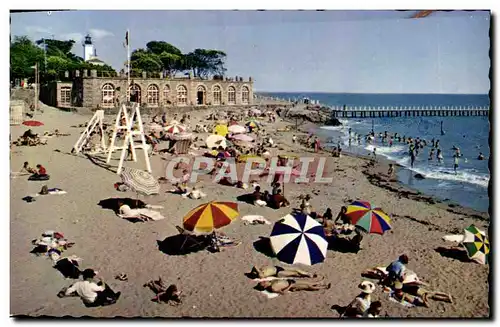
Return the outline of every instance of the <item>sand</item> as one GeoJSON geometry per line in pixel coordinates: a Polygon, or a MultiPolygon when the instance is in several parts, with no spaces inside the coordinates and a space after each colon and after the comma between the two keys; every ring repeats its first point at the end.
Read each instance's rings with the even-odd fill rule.
{"type": "MultiPolygon", "coordinates": [[[[295,208],[299,205],[298,196],[316,190],[320,192],[311,202],[316,211],[323,212],[329,206],[335,213],[352,199],[364,199],[379,204],[393,219],[393,229],[382,236],[369,234],[363,241],[362,250],[357,254],[329,250],[325,263],[301,268],[324,276],[332,285],[332,289],[315,292],[290,293],[270,300],[252,288],[257,284],[244,275],[255,265],[286,265],[256,250],[253,242],[270,235],[272,225],[244,225],[240,219],[223,229],[226,234],[242,241],[241,245],[213,254],[203,251],[182,256],[167,255],[158,250],[157,241],[178,233],[174,225],[182,225],[182,217],[192,208],[210,200],[235,201],[236,196],[248,191],[204,182],[204,191],[209,196],[202,200],[189,200],[163,191],[170,189],[170,184],[162,185],[161,195],[138,198],[152,204],[163,205],[162,213],[167,219],[135,225],[96,205],[102,199],[124,196],[112,187],[120,179],[116,174],[93,164],[85,156],[69,154],[82,129],[69,126],[87,122],[91,117],[45,107],[45,112],[34,118],[44,122],[45,126],[34,128],[37,133],[56,128],[72,136],[51,138],[46,146],[16,148],[11,156],[11,171],[18,171],[24,161],[44,164],[51,176],[50,182],[28,182],[26,177],[11,179],[11,215],[10,220],[11,250],[11,314],[32,316],[155,317],[311,317],[337,318],[338,314],[329,308],[334,305],[346,306],[359,292],[357,286],[362,279],[361,272],[368,268],[389,263],[404,252],[410,257],[409,267],[434,290],[453,294],[454,304],[431,302],[431,308],[406,308],[389,300],[379,286],[372,297],[383,302],[382,312],[394,317],[489,317],[489,265],[481,265],[441,256],[435,248],[452,245],[442,240],[442,236],[460,231],[471,224],[487,230],[489,222],[487,213],[475,214],[457,207],[452,210],[440,203],[433,204],[413,196],[403,197],[400,188],[390,189],[389,182],[369,180],[368,176],[378,170],[387,171],[386,166],[369,167],[367,159],[352,157],[328,158],[326,176],[334,176],[333,183],[313,185],[286,184],[285,194],[295,208]],[[55,295],[62,288],[71,284],[73,280],[65,280],[46,257],[37,257],[29,253],[32,248],[31,241],[46,230],[58,230],[77,244],[64,254],[83,257],[82,268],[95,268],[112,288],[123,293],[117,304],[100,308],[85,308],[79,298],[59,298],[55,295]],[[160,275],[168,284],[175,283],[183,293],[183,304],[177,307],[152,302],[153,293],[142,285],[160,275]],[[68,194],[44,196],[31,203],[21,201],[24,196],[38,192],[44,184],[66,190],[68,194]],[[129,281],[123,282],[113,279],[119,273],[126,273],[129,281]]],[[[250,214],[261,215],[273,223],[290,212],[290,207],[277,210],[239,203],[241,216],[250,214]]],[[[273,137],[286,152],[294,151],[299,155],[311,155],[309,150],[297,146],[292,150],[291,133],[273,132],[273,137]]],[[[163,176],[164,167],[172,155],[150,157],[155,177],[163,176]]],[[[12,126],[12,139],[16,138],[27,129],[23,126],[12,126]]],[[[126,162],[127,166],[145,168],[140,152],[138,163],[126,162]]],[[[275,130],[286,123],[279,122],[266,130],[275,130]]],[[[203,116],[203,112],[193,113],[193,120],[203,116]]],[[[112,163],[115,167],[118,162],[116,153],[112,163]]],[[[135,193],[127,191],[126,196],[134,197],[135,193]]]]}

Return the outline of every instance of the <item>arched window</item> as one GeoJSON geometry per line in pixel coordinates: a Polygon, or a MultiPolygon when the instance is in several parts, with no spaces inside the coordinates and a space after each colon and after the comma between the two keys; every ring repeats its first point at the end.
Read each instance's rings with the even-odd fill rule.
{"type": "Polygon", "coordinates": [[[153,107],[157,107],[159,104],[159,89],[157,85],[152,84],[148,86],[147,93],[147,102],[148,106],[153,107]]]}
{"type": "Polygon", "coordinates": [[[188,101],[187,100],[187,90],[186,86],[182,85],[179,85],[177,88],[177,104],[182,106],[183,105],[187,105],[188,101]]]}
{"type": "Polygon", "coordinates": [[[115,89],[113,85],[109,83],[105,84],[104,84],[101,91],[102,95],[101,107],[106,108],[110,108],[114,107],[115,89]]]}
{"type": "Polygon", "coordinates": [[[236,90],[233,86],[229,86],[228,89],[228,104],[236,104],[236,90]]]}
{"type": "Polygon", "coordinates": [[[127,94],[127,98],[129,102],[134,102],[141,103],[141,90],[140,86],[136,84],[132,84],[128,89],[127,94]]]}
{"type": "Polygon", "coordinates": [[[197,88],[197,105],[204,105],[206,101],[206,89],[203,85],[199,85],[197,88]]]}
{"type": "Polygon", "coordinates": [[[221,87],[217,85],[216,84],[213,88],[213,99],[212,104],[215,105],[220,105],[222,101],[221,92],[221,87]]]}
{"type": "Polygon", "coordinates": [[[170,96],[170,92],[171,90],[169,85],[165,85],[164,89],[163,90],[163,104],[165,105],[169,105],[171,102],[170,96]]]}
{"type": "Polygon", "coordinates": [[[247,86],[243,86],[242,89],[242,103],[245,104],[249,104],[249,88],[247,86]]]}

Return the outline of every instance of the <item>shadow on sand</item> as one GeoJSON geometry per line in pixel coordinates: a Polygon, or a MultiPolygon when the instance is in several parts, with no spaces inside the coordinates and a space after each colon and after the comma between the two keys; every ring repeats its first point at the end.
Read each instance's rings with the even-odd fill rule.
{"type": "Polygon", "coordinates": [[[113,210],[117,215],[119,212],[119,202],[121,202],[125,205],[128,205],[131,209],[144,208],[146,207],[146,203],[142,201],[137,199],[127,198],[109,198],[102,200],[97,204],[100,206],[104,209],[106,209],[113,210]]]}
{"type": "Polygon", "coordinates": [[[271,258],[275,257],[274,251],[272,249],[270,241],[270,238],[260,236],[258,240],[256,240],[253,244],[255,250],[271,258]]]}
{"type": "Polygon", "coordinates": [[[462,262],[472,262],[468,256],[466,250],[463,249],[439,247],[434,250],[437,252],[443,257],[451,258],[454,259],[458,260],[462,262]]]}
{"type": "Polygon", "coordinates": [[[198,236],[192,235],[188,235],[178,234],[165,238],[163,241],[157,240],[158,249],[165,254],[170,255],[185,255],[190,253],[194,253],[206,249],[209,245],[209,240],[206,236],[202,235],[198,236]]]}
{"type": "Polygon", "coordinates": [[[361,249],[358,245],[354,244],[350,239],[337,237],[327,237],[328,245],[328,250],[331,250],[342,253],[353,253],[357,254],[361,249]]]}

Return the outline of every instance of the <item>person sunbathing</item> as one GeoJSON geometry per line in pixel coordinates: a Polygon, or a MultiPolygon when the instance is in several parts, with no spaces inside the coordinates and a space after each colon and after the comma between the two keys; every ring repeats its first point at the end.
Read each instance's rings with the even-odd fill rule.
{"type": "Polygon", "coordinates": [[[151,280],[142,286],[144,287],[148,287],[157,295],[151,300],[159,303],[163,302],[167,303],[171,305],[178,305],[182,303],[180,296],[182,292],[178,290],[177,285],[173,284],[167,287],[163,282],[160,276],[158,280],[151,280]]]}
{"type": "Polygon", "coordinates": [[[272,293],[283,294],[287,292],[306,291],[315,291],[324,289],[328,289],[332,286],[330,283],[326,284],[321,282],[315,281],[309,281],[290,279],[280,280],[264,281],[259,283],[256,288],[260,290],[265,290],[272,293]]]}
{"type": "Polygon", "coordinates": [[[436,301],[440,301],[449,303],[453,303],[451,295],[446,293],[440,292],[436,292],[430,291],[424,288],[420,285],[410,284],[402,284],[402,291],[407,294],[419,297],[426,300],[430,298],[431,299],[436,301]]]}
{"type": "Polygon", "coordinates": [[[423,294],[423,297],[408,294],[403,291],[403,284],[399,282],[396,282],[393,297],[397,300],[403,302],[407,302],[411,304],[416,306],[420,306],[429,307],[428,301],[427,298],[427,294],[423,294]]]}
{"type": "Polygon", "coordinates": [[[266,266],[259,268],[254,266],[249,274],[253,279],[257,278],[278,277],[306,277],[315,278],[318,276],[315,274],[309,273],[305,271],[297,269],[285,269],[281,267],[277,266],[266,266]]]}

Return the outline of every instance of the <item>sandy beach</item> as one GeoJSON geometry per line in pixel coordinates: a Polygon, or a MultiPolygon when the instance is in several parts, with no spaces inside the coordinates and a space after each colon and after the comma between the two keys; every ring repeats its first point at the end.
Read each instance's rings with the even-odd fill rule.
{"type": "MultiPolygon", "coordinates": [[[[120,193],[112,186],[121,179],[116,173],[95,165],[83,155],[71,155],[70,151],[83,129],[69,126],[86,123],[92,116],[66,112],[46,106],[44,112],[34,117],[46,125],[32,128],[35,133],[57,130],[72,135],[50,138],[46,146],[14,147],[11,156],[11,171],[18,171],[26,160],[32,165],[43,164],[52,178],[47,182],[33,182],[21,177],[11,179],[10,255],[11,259],[10,315],[48,316],[137,317],[189,317],[276,318],[280,317],[337,318],[338,313],[330,309],[332,305],[346,306],[359,292],[357,286],[362,279],[361,272],[369,268],[388,264],[404,252],[410,259],[408,266],[433,290],[451,293],[454,304],[431,301],[430,308],[408,308],[392,302],[379,286],[371,297],[382,302],[382,313],[392,317],[476,318],[489,316],[489,267],[440,255],[435,248],[451,246],[441,238],[448,234],[459,234],[471,224],[488,231],[490,215],[458,206],[450,206],[408,189],[386,178],[387,161],[371,165],[369,159],[345,155],[337,159],[326,152],[315,154],[310,150],[292,143],[292,135],[301,133],[276,131],[289,124],[279,119],[273,124],[263,123],[279,146],[272,153],[293,153],[298,156],[328,156],[324,176],[333,176],[332,184],[285,184],[285,195],[291,203],[291,208],[270,209],[239,202],[240,215],[261,215],[271,222],[277,221],[299,205],[298,195],[316,192],[311,201],[314,210],[322,213],[329,207],[337,214],[341,206],[349,204],[352,200],[361,199],[378,204],[392,219],[392,229],[382,236],[371,234],[364,237],[361,251],[357,254],[328,250],[325,263],[299,267],[322,276],[333,286],[326,291],[289,293],[270,300],[254,288],[257,283],[245,276],[253,266],[278,265],[284,267],[288,266],[256,250],[254,244],[261,237],[269,237],[273,225],[245,225],[238,219],[222,230],[227,235],[241,241],[240,245],[214,254],[204,251],[177,256],[165,254],[158,249],[157,242],[177,234],[176,225],[181,226],[184,215],[197,205],[213,200],[236,201],[236,197],[252,191],[218,185],[205,180],[202,184],[207,197],[200,200],[184,199],[178,195],[165,192],[173,186],[163,183],[161,194],[153,196],[138,196],[144,202],[165,207],[159,211],[167,218],[159,221],[134,224],[116,216],[113,211],[101,208],[98,204],[101,200],[114,197],[136,197],[135,192],[120,193]],[[79,298],[57,298],[57,292],[73,283],[53,268],[49,258],[31,255],[32,241],[46,230],[56,230],[76,244],[64,254],[82,257],[82,268],[95,268],[114,290],[123,292],[117,304],[99,308],[86,308],[79,298]],[[175,283],[183,293],[183,304],[176,306],[151,302],[153,293],[142,284],[160,276],[169,284],[175,283]],[[35,202],[27,203],[21,198],[39,191],[43,185],[64,189],[68,194],[38,197],[35,202]],[[129,281],[118,281],[113,277],[120,273],[126,273],[129,281]]],[[[151,156],[153,176],[163,177],[166,164],[175,156],[168,154],[151,156]]],[[[138,162],[126,161],[125,166],[145,169],[142,153],[138,151],[138,162]]],[[[192,126],[202,120],[208,111],[190,112],[192,126]]],[[[29,128],[22,126],[10,126],[13,141],[29,128]]],[[[111,163],[117,167],[119,156],[116,152],[111,163]]],[[[260,183],[263,189],[271,189],[264,178],[260,183]]],[[[114,121],[115,116],[106,116],[107,121],[114,121]]],[[[208,134],[200,134],[202,140],[208,134]]]]}

